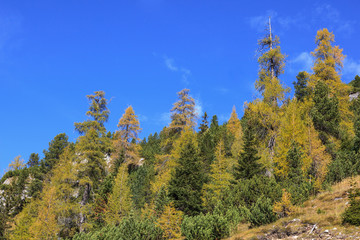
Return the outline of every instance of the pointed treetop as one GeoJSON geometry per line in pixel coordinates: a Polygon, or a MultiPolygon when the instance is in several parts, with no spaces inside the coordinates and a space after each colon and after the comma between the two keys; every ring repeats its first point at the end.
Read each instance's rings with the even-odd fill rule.
{"type": "Polygon", "coordinates": [[[232,111],[232,112],[229,120],[227,124],[227,128],[230,132],[232,134],[235,136],[237,132],[241,129],[241,125],[240,121],[236,112],[236,109],[234,105],[232,111]]]}
{"type": "Polygon", "coordinates": [[[122,117],[119,121],[118,125],[117,125],[120,130],[119,132],[120,136],[124,141],[129,142],[133,141],[133,140],[137,141],[139,140],[138,135],[141,130],[140,125],[138,118],[133,109],[131,105],[125,110],[125,112],[122,117]]]}

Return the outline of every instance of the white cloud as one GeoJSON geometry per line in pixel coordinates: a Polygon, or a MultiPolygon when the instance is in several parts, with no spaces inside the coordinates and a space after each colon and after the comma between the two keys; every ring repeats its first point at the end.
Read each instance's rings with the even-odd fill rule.
{"type": "Polygon", "coordinates": [[[266,14],[262,15],[255,16],[248,19],[251,27],[255,29],[260,32],[263,32],[267,25],[269,20],[269,17],[274,18],[277,16],[277,12],[272,10],[267,10],[266,14]]]}
{"type": "Polygon", "coordinates": [[[168,56],[164,56],[163,58],[166,66],[170,71],[177,72],[181,73],[181,78],[182,80],[186,85],[189,84],[189,80],[188,79],[191,74],[191,71],[188,69],[183,67],[179,67],[175,65],[174,60],[171,58],[166,57],[168,56]]]}
{"type": "Polygon", "coordinates": [[[220,123],[226,122],[230,119],[231,113],[227,114],[220,114],[218,117],[220,123]]]}
{"type": "Polygon", "coordinates": [[[295,72],[305,71],[310,72],[314,62],[313,58],[309,52],[302,52],[296,57],[292,60],[290,60],[291,68],[292,71],[295,72]]]}
{"type": "Polygon", "coordinates": [[[167,125],[170,124],[171,120],[171,113],[169,112],[165,112],[161,114],[160,119],[160,120],[162,123],[167,125]]]}
{"type": "Polygon", "coordinates": [[[356,61],[350,58],[346,58],[344,61],[343,73],[344,75],[348,75],[354,77],[356,75],[360,75],[360,61],[356,61]]]}
{"type": "Polygon", "coordinates": [[[199,99],[195,99],[195,115],[196,113],[197,117],[201,117],[203,114],[202,104],[200,100],[199,99]]]}

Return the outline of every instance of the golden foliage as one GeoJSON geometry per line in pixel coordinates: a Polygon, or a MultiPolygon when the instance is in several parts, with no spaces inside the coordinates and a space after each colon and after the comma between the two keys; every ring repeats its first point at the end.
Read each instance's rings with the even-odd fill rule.
{"type": "Polygon", "coordinates": [[[283,189],[283,192],[282,197],[280,202],[276,202],[273,207],[273,212],[277,214],[280,218],[289,216],[290,215],[295,211],[295,208],[291,202],[291,194],[286,191],[286,189],[283,189]]]}
{"type": "Polygon", "coordinates": [[[129,182],[128,169],[128,164],[123,163],[119,168],[114,184],[112,192],[109,197],[107,205],[105,211],[105,221],[109,224],[115,225],[119,223],[123,217],[128,215],[131,209],[132,204],[130,186],[129,182]]]}
{"type": "Polygon", "coordinates": [[[22,160],[20,155],[16,157],[15,157],[13,161],[9,164],[9,168],[10,172],[12,170],[19,170],[25,167],[26,166],[23,159],[22,160]]]}
{"type": "Polygon", "coordinates": [[[164,233],[163,235],[165,239],[179,239],[181,236],[181,225],[183,214],[181,211],[176,210],[172,202],[166,206],[165,207],[163,212],[158,220],[160,226],[164,233]]]}

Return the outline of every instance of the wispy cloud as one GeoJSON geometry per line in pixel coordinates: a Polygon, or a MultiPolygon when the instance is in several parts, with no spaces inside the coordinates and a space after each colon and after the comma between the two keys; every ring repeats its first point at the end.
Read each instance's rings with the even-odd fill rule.
{"type": "Polygon", "coordinates": [[[227,94],[229,91],[229,89],[224,87],[217,87],[219,88],[215,88],[215,91],[219,92],[221,94],[227,94]]]}
{"type": "Polygon", "coordinates": [[[202,102],[201,103],[200,99],[196,99],[195,97],[195,115],[196,113],[197,117],[201,117],[203,115],[202,102]]]}
{"type": "Polygon", "coordinates": [[[348,76],[353,77],[356,75],[360,75],[360,61],[356,61],[350,58],[346,58],[344,61],[343,74],[348,76]]]}
{"type": "Polygon", "coordinates": [[[190,83],[188,79],[191,74],[191,71],[188,69],[184,67],[178,66],[175,63],[174,59],[170,58],[165,55],[166,56],[163,56],[164,61],[165,65],[170,71],[177,72],[181,73],[181,78],[183,82],[187,85],[190,83]]]}
{"type": "Polygon", "coordinates": [[[296,72],[305,71],[310,72],[314,62],[313,58],[309,52],[303,52],[301,53],[293,59],[289,61],[290,65],[290,69],[292,72],[296,72]]]}
{"type": "Polygon", "coordinates": [[[347,19],[342,15],[340,13],[336,8],[329,4],[313,4],[313,10],[309,12],[300,11],[298,14],[289,16],[281,15],[277,12],[273,10],[267,10],[264,14],[251,17],[247,19],[250,26],[254,29],[259,32],[263,32],[268,23],[269,17],[271,17],[271,21],[276,27],[278,32],[292,28],[309,29],[313,29],[314,26],[321,27],[327,27],[335,32],[345,34],[343,35],[349,36],[353,33],[357,23],[356,21],[347,19]]]}
{"type": "Polygon", "coordinates": [[[171,113],[169,112],[164,112],[166,113],[162,113],[160,116],[160,119],[161,123],[166,124],[166,125],[170,124],[171,120],[171,113]]]}
{"type": "Polygon", "coordinates": [[[140,122],[141,124],[141,122],[145,122],[148,121],[148,117],[147,116],[142,114],[138,114],[138,118],[140,122]]]}

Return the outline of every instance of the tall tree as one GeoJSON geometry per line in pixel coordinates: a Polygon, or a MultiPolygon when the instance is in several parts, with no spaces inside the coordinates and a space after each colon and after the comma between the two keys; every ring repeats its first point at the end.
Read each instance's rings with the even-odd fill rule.
{"type": "Polygon", "coordinates": [[[93,119],[91,120],[87,120],[82,123],[75,123],[75,129],[82,135],[78,139],[75,150],[78,156],[79,169],[78,174],[83,191],[82,199],[80,203],[81,207],[80,220],[80,231],[85,231],[86,216],[89,211],[87,210],[89,201],[94,199],[94,193],[98,191],[99,184],[105,175],[105,161],[104,159],[106,154],[111,151],[110,139],[106,135],[106,130],[103,124],[108,120],[109,112],[107,108],[107,100],[104,98],[105,94],[103,91],[98,91],[91,95],[86,96],[90,102],[89,112],[85,113],[93,119]]]}
{"type": "Polygon", "coordinates": [[[86,96],[90,102],[90,105],[89,109],[86,113],[87,116],[92,118],[94,120],[87,120],[81,123],[75,123],[75,129],[81,134],[82,134],[86,133],[89,129],[93,128],[102,133],[104,133],[106,130],[103,123],[107,122],[110,112],[107,107],[108,102],[106,98],[105,97],[105,92],[103,91],[95,91],[93,95],[88,95],[86,96]]]}
{"type": "Polygon", "coordinates": [[[192,130],[187,130],[189,131],[183,132],[184,136],[179,155],[179,158],[177,158],[177,165],[172,173],[171,178],[169,185],[169,196],[174,201],[174,205],[177,209],[182,211],[188,215],[194,215],[198,214],[201,210],[202,201],[201,198],[201,192],[204,180],[203,173],[202,165],[199,159],[198,152],[198,148],[196,144],[196,140],[195,135],[192,130]]]}
{"type": "Polygon", "coordinates": [[[174,103],[173,107],[171,110],[171,122],[169,128],[173,130],[175,132],[179,132],[183,131],[187,127],[194,128],[196,124],[196,120],[195,122],[197,116],[195,110],[195,101],[189,94],[190,89],[184,89],[177,93],[178,95],[179,100],[178,101],[174,103]]]}
{"type": "Polygon", "coordinates": [[[329,88],[329,95],[336,96],[339,102],[339,111],[341,116],[341,120],[339,126],[343,133],[343,134],[352,135],[353,129],[352,120],[353,116],[350,110],[349,112],[350,104],[348,100],[348,96],[351,89],[350,87],[342,82],[340,76],[340,72],[343,66],[343,61],[345,57],[342,53],[342,49],[337,46],[333,46],[334,41],[334,34],[325,28],[318,31],[315,40],[317,46],[312,54],[315,58],[315,61],[313,69],[314,74],[311,77],[310,86],[316,89],[316,86],[319,81],[323,81],[329,88]]]}
{"type": "Polygon", "coordinates": [[[259,73],[259,77],[256,82],[255,86],[258,91],[262,94],[264,102],[272,106],[278,106],[278,101],[282,101],[287,90],[282,85],[279,79],[279,75],[284,72],[285,60],[285,56],[281,52],[279,44],[279,38],[273,35],[271,27],[270,18],[266,36],[258,41],[259,48],[258,52],[262,55],[258,59],[259,66],[260,68],[259,73]]]}
{"type": "Polygon", "coordinates": [[[39,159],[40,159],[38,154],[36,153],[31,153],[31,154],[27,163],[28,167],[38,166],[39,164],[39,159]]]}
{"type": "Polygon", "coordinates": [[[258,156],[258,152],[256,148],[256,140],[252,129],[250,125],[246,127],[244,132],[243,139],[244,144],[242,152],[239,154],[238,159],[238,164],[235,166],[234,171],[234,177],[236,180],[241,179],[249,179],[260,172],[261,170],[261,165],[257,161],[261,158],[258,156]]]}
{"type": "Polygon", "coordinates": [[[130,162],[135,161],[138,155],[138,152],[136,148],[136,142],[139,140],[138,135],[141,129],[137,118],[131,105],[125,111],[122,117],[119,121],[118,126],[119,130],[115,134],[115,139],[114,144],[116,152],[119,156],[122,152],[126,162],[130,162]]]}

